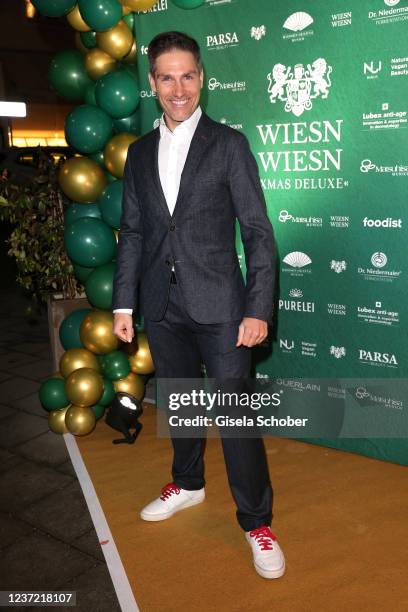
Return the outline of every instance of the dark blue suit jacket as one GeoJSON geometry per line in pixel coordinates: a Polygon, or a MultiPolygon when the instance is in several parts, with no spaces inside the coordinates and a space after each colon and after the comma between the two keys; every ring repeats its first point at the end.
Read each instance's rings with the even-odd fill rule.
{"type": "Polygon", "coordinates": [[[160,182],[158,164],[159,127],[130,145],[125,169],[121,224],[113,296],[113,308],[136,308],[140,299],[140,311],[146,318],[157,321],[162,318],[166,308],[172,265],[175,266],[176,275],[188,314],[199,323],[220,323],[240,319],[245,316],[272,321],[275,268],[275,247],[272,227],[267,215],[256,163],[245,136],[232,128],[216,122],[203,113],[194,134],[181,178],[179,193],[173,215],[170,215],[160,182]],[[238,217],[245,253],[247,272],[245,284],[240,268],[235,246],[235,227],[238,217]],[[140,294],[136,296],[140,281],[140,294]]]}

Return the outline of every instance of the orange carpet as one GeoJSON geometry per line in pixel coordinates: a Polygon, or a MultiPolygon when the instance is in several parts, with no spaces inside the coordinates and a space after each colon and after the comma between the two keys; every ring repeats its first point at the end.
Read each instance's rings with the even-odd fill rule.
{"type": "Polygon", "coordinates": [[[406,467],[288,439],[267,439],[266,444],[275,496],[273,528],[286,555],[287,569],[284,578],[268,581],[258,576],[253,569],[250,550],[235,519],[235,508],[229,491],[219,439],[209,439],[206,452],[207,501],[162,522],[148,524],[139,518],[139,509],[158,495],[160,488],[170,480],[171,447],[170,440],[156,438],[155,407],[145,404],[142,433],[135,445],[112,445],[111,440],[119,436],[101,420],[91,435],[77,439],[80,451],[101,503],[141,612],[202,611],[222,610],[226,612],[269,611],[283,612],[332,611],[406,612],[408,608],[408,582],[406,576],[408,565],[408,473],[406,467]]]}

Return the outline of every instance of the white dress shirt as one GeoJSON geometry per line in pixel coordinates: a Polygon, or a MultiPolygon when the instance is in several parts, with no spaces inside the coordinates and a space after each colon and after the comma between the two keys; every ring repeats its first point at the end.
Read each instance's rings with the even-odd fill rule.
{"type": "MultiPolygon", "coordinates": [[[[163,191],[170,214],[171,216],[174,210],[178,195],[182,173],[193,136],[202,113],[202,109],[198,106],[192,115],[186,120],[181,123],[172,131],[167,127],[163,114],[159,123],[160,137],[158,155],[159,176],[163,191]]],[[[132,309],[116,309],[112,312],[119,312],[128,314],[132,314],[132,309]]]]}

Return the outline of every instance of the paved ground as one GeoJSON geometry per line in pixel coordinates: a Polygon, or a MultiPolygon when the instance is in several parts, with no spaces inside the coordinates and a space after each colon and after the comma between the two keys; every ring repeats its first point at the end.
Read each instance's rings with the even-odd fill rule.
{"type": "MultiPolygon", "coordinates": [[[[105,611],[114,612],[120,608],[89,513],[62,437],[48,431],[47,414],[40,405],[37,393],[40,382],[52,372],[46,314],[28,319],[25,313],[28,302],[20,290],[12,287],[3,291],[0,306],[0,590],[77,590],[77,606],[58,610],[105,611]]],[[[40,610],[34,607],[21,610],[40,610]]]]}

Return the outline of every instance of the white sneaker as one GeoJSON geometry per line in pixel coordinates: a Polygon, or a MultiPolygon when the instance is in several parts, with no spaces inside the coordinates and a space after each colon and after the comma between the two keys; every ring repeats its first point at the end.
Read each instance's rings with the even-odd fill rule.
{"type": "Polygon", "coordinates": [[[272,532],[268,526],[263,526],[252,531],[246,532],[246,538],[252,548],[254,564],[257,573],[263,577],[269,579],[280,578],[285,572],[285,560],[284,555],[277,541],[276,537],[272,532]]]}
{"type": "Polygon", "coordinates": [[[161,490],[161,495],[142,509],[140,515],[143,520],[150,521],[159,521],[167,519],[180,510],[201,503],[205,498],[205,492],[204,488],[190,491],[178,487],[173,483],[168,483],[161,490]]]}

